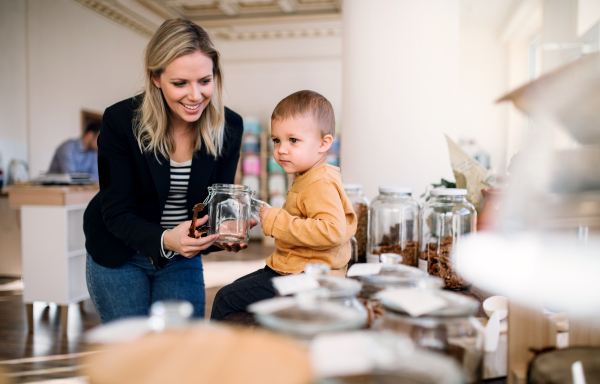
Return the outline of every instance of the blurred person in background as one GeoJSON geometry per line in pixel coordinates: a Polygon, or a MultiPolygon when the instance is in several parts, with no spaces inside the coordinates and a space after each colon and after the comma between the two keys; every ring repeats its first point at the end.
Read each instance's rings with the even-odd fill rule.
{"type": "Polygon", "coordinates": [[[98,180],[98,148],[97,141],[101,126],[100,122],[91,122],[87,124],[84,135],[80,138],[68,140],[61,144],[56,150],[49,169],[49,173],[88,173],[93,180],[98,180]]]}

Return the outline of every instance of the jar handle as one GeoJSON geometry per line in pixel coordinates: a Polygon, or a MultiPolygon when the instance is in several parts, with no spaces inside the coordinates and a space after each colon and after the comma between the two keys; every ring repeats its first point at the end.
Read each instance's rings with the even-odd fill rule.
{"type": "Polygon", "coordinates": [[[251,216],[258,222],[260,222],[260,218],[259,214],[260,210],[263,206],[267,206],[265,207],[270,208],[272,207],[267,203],[263,201],[258,199],[252,198],[251,201],[251,216]]]}

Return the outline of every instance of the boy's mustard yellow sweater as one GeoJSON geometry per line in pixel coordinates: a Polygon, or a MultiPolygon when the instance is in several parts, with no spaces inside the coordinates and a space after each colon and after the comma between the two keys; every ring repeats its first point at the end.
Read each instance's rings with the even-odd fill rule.
{"type": "Polygon", "coordinates": [[[264,234],[275,238],[276,251],[265,260],[267,265],[280,274],[293,274],[302,272],[308,262],[327,263],[331,268],[333,274],[343,274],[351,255],[349,239],[356,234],[357,220],[351,203],[345,193],[339,168],[328,164],[324,164],[297,176],[289,191],[283,208],[273,207],[263,221],[262,226],[264,234]]]}

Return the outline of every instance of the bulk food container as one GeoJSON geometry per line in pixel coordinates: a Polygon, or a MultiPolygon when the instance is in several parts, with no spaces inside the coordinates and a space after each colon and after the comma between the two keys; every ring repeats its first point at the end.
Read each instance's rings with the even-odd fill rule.
{"type": "Polygon", "coordinates": [[[420,259],[427,259],[427,269],[430,275],[440,277],[444,282],[444,288],[458,290],[469,288],[470,283],[457,274],[457,261],[454,256],[453,250],[457,243],[463,240],[465,236],[476,231],[476,224],[477,214],[473,205],[466,200],[467,189],[437,188],[430,191],[430,197],[423,209],[421,219],[421,242],[420,259]]]}
{"type": "Polygon", "coordinates": [[[415,347],[414,343],[406,336],[388,331],[372,332],[358,331],[327,335],[319,335],[310,343],[310,354],[313,371],[318,378],[315,383],[324,384],[457,384],[465,383],[464,375],[455,360],[437,353],[415,347]]]}
{"type": "Polygon", "coordinates": [[[456,360],[462,368],[468,383],[476,383],[482,381],[483,366],[484,328],[473,316],[477,311],[479,304],[476,300],[456,293],[440,290],[419,291],[402,289],[403,290],[388,290],[378,294],[385,311],[384,315],[372,327],[376,329],[389,330],[407,335],[419,347],[428,349],[442,353],[456,360]],[[417,302],[422,306],[426,300],[429,305],[432,300],[442,303],[438,308],[424,314],[412,312],[418,308],[407,306],[412,302],[417,302]]]}
{"type": "Polygon", "coordinates": [[[367,253],[367,262],[380,262],[379,258],[382,253],[395,253],[402,256],[402,264],[410,266],[417,266],[417,262],[419,234],[419,216],[420,208],[418,203],[412,199],[412,188],[384,186],[379,188],[380,195],[372,203],[369,210],[369,223],[367,253]]]}
{"type": "Polygon", "coordinates": [[[313,338],[316,334],[362,328],[366,324],[367,316],[365,312],[353,306],[346,306],[339,302],[327,300],[328,291],[324,288],[317,290],[298,293],[293,296],[277,297],[260,301],[248,306],[248,311],[254,313],[255,319],[264,327],[271,330],[305,340],[313,338]]]}
{"type": "Polygon", "coordinates": [[[355,236],[357,242],[358,248],[357,252],[358,254],[357,262],[363,263],[366,262],[366,255],[368,232],[368,226],[369,220],[368,216],[369,210],[369,201],[363,194],[362,189],[362,185],[358,184],[344,184],[344,189],[347,196],[353,205],[354,210],[357,216],[357,228],[355,236]]]}

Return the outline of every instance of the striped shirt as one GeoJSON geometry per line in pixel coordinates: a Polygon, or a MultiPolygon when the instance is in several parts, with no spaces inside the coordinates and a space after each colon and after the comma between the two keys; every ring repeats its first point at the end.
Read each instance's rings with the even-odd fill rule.
{"type": "Polygon", "coordinates": [[[188,219],[187,204],[187,192],[191,168],[192,160],[181,163],[170,160],[170,188],[166,203],[161,218],[161,225],[166,229],[171,229],[188,219]]]}

